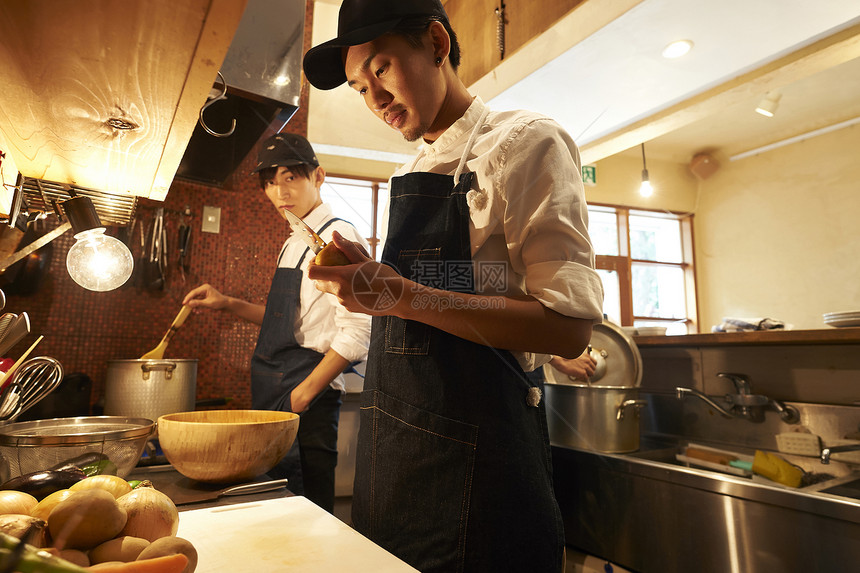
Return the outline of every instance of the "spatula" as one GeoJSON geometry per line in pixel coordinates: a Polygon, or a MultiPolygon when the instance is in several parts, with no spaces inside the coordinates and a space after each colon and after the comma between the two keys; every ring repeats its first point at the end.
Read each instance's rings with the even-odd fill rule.
{"type": "Polygon", "coordinates": [[[190,313],[191,312],[191,308],[187,306],[183,306],[159,344],[152,350],[144,354],[141,358],[143,360],[158,360],[162,359],[168,344],[178,328],[182,325],[190,313]]]}

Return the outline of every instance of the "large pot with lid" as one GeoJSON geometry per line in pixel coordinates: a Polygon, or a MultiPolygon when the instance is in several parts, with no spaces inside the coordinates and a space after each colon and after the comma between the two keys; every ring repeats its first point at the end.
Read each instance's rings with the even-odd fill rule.
{"type": "Polygon", "coordinates": [[[106,380],[104,414],[145,418],[156,421],[161,415],[194,410],[196,401],[196,382],[198,359],[167,359],[157,360],[129,359],[108,361],[106,380]]]}
{"type": "Polygon", "coordinates": [[[635,342],[615,324],[605,322],[594,326],[589,347],[590,354],[597,362],[595,373],[586,380],[572,378],[548,364],[544,366],[548,427],[551,444],[610,453],[623,453],[635,451],[639,448],[639,409],[648,402],[638,398],[642,375],[642,359],[635,342]]]}

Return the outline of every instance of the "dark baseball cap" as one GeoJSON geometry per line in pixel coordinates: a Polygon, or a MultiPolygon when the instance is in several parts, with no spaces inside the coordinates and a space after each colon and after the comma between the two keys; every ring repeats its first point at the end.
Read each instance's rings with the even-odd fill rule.
{"type": "Polygon", "coordinates": [[[344,0],[339,12],[337,37],[329,41],[312,48],[304,55],[303,64],[305,75],[310,83],[320,90],[330,90],[346,82],[342,52],[343,48],[362,44],[370,41],[392,30],[404,19],[422,16],[434,16],[448,22],[448,18],[440,0],[344,0]]]}
{"type": "Polygon", "coordinates": [[[279,133],[265,140],[258,154],[258,163],[251,173],[256,173],[266,168],[295,166],[301,164],[308,164],[318,168],[319,162],[311,145],[304,137],[291,133],[279,133]]]}

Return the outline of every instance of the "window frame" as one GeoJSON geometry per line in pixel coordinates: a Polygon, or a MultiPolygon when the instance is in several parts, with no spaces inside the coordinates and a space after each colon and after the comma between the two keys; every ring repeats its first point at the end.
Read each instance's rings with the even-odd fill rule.
{"type": "Polygon", "coordinates": [[[618,244],[618,255],[595,255],[595,268],[602,270],[613,271],[618,275],[621,319],[621,326],[633,326],[636,320],[655,322],[674,323],[683,322],[688,333],[697,333],[699,323],[696,272],[695,267],[694,214],[666,210],[632,207],[593,202],[589,202],[588,207],[613,210],[616,215],[616,224],[618,244]],[[646,266],[666,266],[682,269],[684,282],[686,316],[683,320],[676,318],[667,318],[633,315],[633,304],[632,269],[634,264],[646,266]],[[652,213],[670,216],[680,223],[681,261],[677,263],[637,259],[631,258],[630,231],[629,221],[631,213],[652,213]]]}
{"type": "MultiPolygon", "coordinates": [[[[371,237],[365,237],[369,245],[371,258],[378,260],[377,252],[380,246],[379,212],[380,190],[380,186],[388,184],[388,179],[382,179],[371,177],[339,174],[327,172],[325,178],[331,178],[366,182],[370,184],[368,188],[371,192],[371,203],[372,207],[371,218],[371,237]]],[[[382,197],[383,202],[387,197],[382,197]]]]}

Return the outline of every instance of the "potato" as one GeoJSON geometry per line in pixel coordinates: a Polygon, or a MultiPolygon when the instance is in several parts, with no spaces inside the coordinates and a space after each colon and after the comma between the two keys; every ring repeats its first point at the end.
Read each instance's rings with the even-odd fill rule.
{"type": "Polygon", "coordinates": [[[140,554],[137,560],[141,560],[177,554],[184,554],[188,559],[188,563],[182,573],[193,573],[196,568],[198,557],[197,552],[193,545],[187,540],[183,538],[172,536],[160,538],[154,541],[145,549],[140,554]]]}
{"type": "Polygon", "coordinates": [[[48,529],[56,547],[60,549],[80,549],[87,550],[115,537],[121,532],[127,520],[127,513],[120,508],[112,493],[98,489],[88,489],[83,491],[74,492],[66,499],[57,504],[48,517],[48,529]]]}
{"type": "Polygon", "coordinates": [[[331,266],[348,265],[352,263],[350,261],[347,257],[333,242],[329,242],[315,257],[315,264],[323,266],[331,266]]]}
{"type": "Polygon", "coordinates": [[[151,543],[147,540],[142,538],[130,536],[120,536],[105,542],[92,549],[89,554],[92,564],[113,561],[128,562],[136,560],[141,552],[151,543]]]}
{"type": "Polygon", "coordinates": [[[82,567],[88,567],[91,565],[91,561],[85,552],[74,549],[67,549],[63,550],[59,550],[54,554],[60,558],[82,567]]]}

